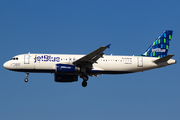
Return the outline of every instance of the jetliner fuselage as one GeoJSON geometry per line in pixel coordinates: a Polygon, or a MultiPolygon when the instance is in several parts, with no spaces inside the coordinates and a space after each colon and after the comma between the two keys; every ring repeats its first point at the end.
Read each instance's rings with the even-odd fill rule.
{"type": "MultiPolygon", "coordinates": [[[[157,64],[153,61],[157,60],[159,58],[154,57],[150,57],[132,56],[120,56],[104,55],[102,59],[101,57],[97,62],[93,64],[93,66],[92,70],[87,72],[90,75],[97,74],[120,74],[137,72],[162,67],[176,63],[176,61],[172,59],[169,60],[159,64],[157,64]]],[[[18,55],[14,57],[10,60],[5,63],[4,67],[10,70],[22,72],[32,72],[51,73],[55,73],[57,68],[56,69],[56,64],[71,64],[78,59],[82,58],[85,55],[72,55],[54,54],[21,54],[23,55],[18,55]]],[[[75,74],[79,75],[81,73],[75,72],[73,73],[65,73],[68,74],[75,74]]]]}

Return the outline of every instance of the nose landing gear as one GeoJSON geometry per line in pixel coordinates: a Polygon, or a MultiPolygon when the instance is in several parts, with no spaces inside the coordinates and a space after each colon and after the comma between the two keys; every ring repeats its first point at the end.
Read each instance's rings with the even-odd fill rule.
{"type": "Polygon", "coordinates": [[[26,82],[28,82],[28,78],[29,74],[27,71],[26,76],[27,77],[23,80],[26,82]]]}

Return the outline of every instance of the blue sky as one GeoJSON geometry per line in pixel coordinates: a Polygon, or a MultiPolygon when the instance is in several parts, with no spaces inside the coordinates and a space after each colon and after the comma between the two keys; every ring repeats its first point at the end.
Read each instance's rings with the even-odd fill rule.
{"type": "MultiPolygon", "coordinates": [[[[153,0],[149,1],[139,0],[128,0],[124,1],[114,0],[81,0],[77,1],[69,0],[38,0],[25,1],[19,0],[8,0],[4,1],[0,1],[0,38],[1,42],[0,47],[1,58],[0,61],[1,65],[13,56],[30,52],[32,53],[81,54],[87,54],[100,47],[108,44],[112,44],[110,49],[105,50],[105,54],[124,55],[141,55],[159,35],[165,30],[174,30],[171,45],[169,50],[169,54],[175,54],[174,59],[180,60],[179,49],[180,42],[178,36],[180,32],[180,10],[179,6],[180,2],[177,0],[153,0]]],[[[14,72],[6,70],[1,66],[0,85],[0,119],[36,120],[63,119],[67,120],[76,119],[80,120],[83,119],[90,120],[94,119],[113,120],[119,119],[128,120],[170,120],[180,120],[180,90],[179,63],[162,68],[137,73],[121,75],[105,75],[97,77],[90,77],[87,88],[83,88],[81,85],[82,80],[72,83],[58,83],[54,82],[54,74],[30,73],[28,84],[24,82],[25,73],[14,72]]]]}

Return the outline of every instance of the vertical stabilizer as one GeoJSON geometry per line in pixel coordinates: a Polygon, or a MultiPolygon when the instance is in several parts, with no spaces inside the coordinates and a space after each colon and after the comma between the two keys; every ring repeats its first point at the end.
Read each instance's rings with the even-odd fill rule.
{"type": "Polygon", "coordinates": [[[173,31],[171,30],[165,30],[152,44],[141,56],[153,57],[157,57],[161,58],[166,56],[168,52],[170,43],[172,38],[172,35],[173,31]]]}

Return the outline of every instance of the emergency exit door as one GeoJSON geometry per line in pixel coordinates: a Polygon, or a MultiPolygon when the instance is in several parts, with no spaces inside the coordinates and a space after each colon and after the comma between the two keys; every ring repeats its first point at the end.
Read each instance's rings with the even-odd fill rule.
{"type": "Polygon", "coordinates": [[[137,66],[139,67],[143,67],[143,57],[137,57],[137,66]]]}

